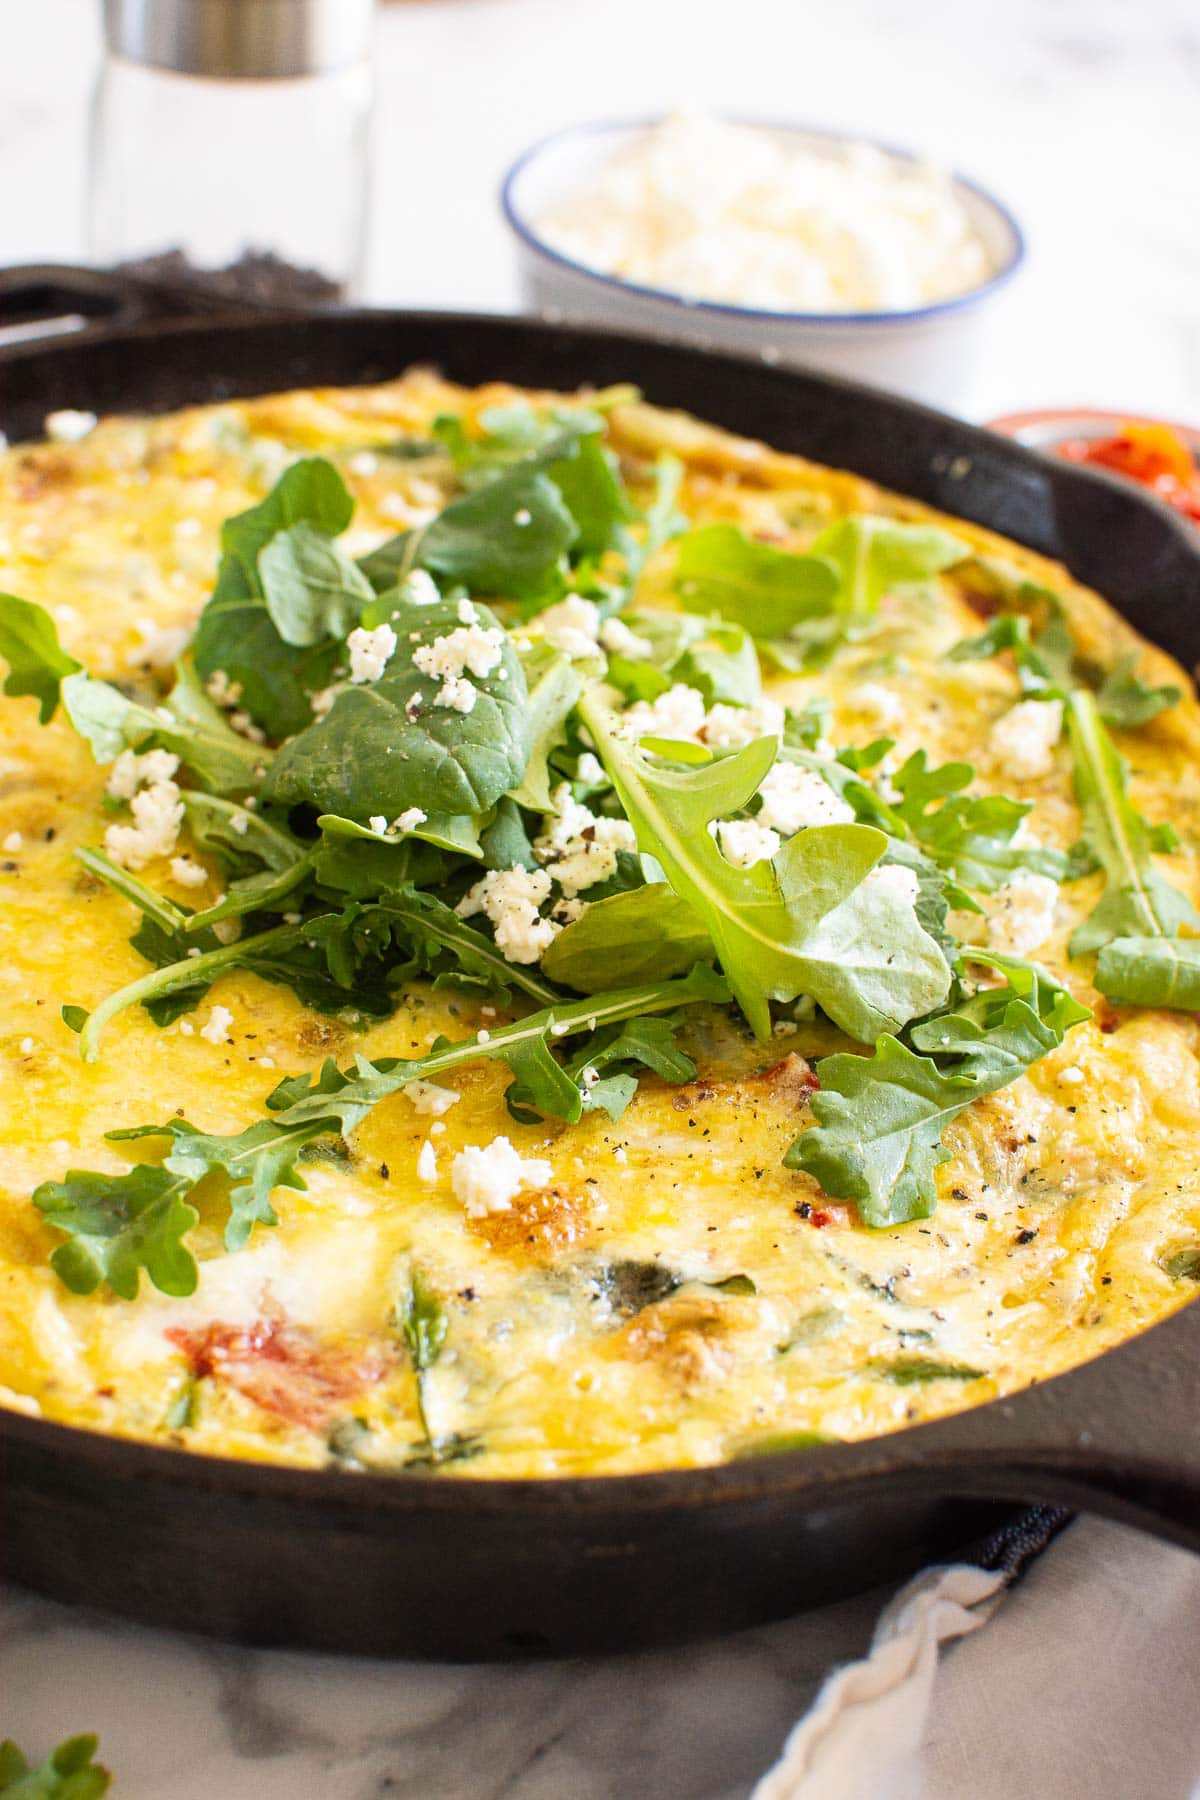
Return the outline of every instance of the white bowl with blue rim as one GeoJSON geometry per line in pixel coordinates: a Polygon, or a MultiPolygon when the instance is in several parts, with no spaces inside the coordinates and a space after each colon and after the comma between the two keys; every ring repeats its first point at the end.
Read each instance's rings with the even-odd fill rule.
{"type": "MultiPolygon", "coordinates": [[[[1016,220],[1002,202],[969,179],[954,173],[949,181],[985,251],[987,278],[966,292],[909,310],[859,312],[785,312],[690,298],[680,293],[638,284],[593,268],[553,247],[540,232],[538,220],[570,204],[571,196],[589,188],[604,167],[658,121],[584,123],[552,135],[526,151],[508,171],[501,188],[501,207],[516,244],[521,295],[526,310],[546,319],[608,324],[760,356],[767,361],[826,369],[951,409],[962,408],[970,395],[972,374],[985,352],[995,302],[1026,258],[1024,239],[1016,220]]],[[[782,141],[784,147],[840,155],[868,141],[848,134],[757,123],[754,128],[782,141]]],[[[921,157],[872,140],[871,147],[897,163],[921,166],[921,157]]]]}

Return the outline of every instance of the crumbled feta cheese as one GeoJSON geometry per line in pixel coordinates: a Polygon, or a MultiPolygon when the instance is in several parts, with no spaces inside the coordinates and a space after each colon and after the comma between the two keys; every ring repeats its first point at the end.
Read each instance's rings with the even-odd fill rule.
{"type": "Polygon", "coordinates": [[[635,633],[620,619],[615,617],[605,620],[599,630],[599,642],[608,653],[635,660],[649,658],[653,652],[653,646],[650,640],[635,633]]]}
{"type": "Polygon", "coordinates": [[[736,707],[719,703],[712,708],[704,722],[701,737],[709,747],[719,749],[735,749],[764,736],[782,737],[785,721],[784,708],[777,702],[764,696],[749,707],[736,707]]]}
{"type": "Polygon", "coordinates": [[[229,723],[232,729],[253,742],[260,744],[266,742],[266,732],[255,724],[251,714],[245,709],[232,711],[229,715],[229,723]]]}
{"type": "Polygon", "coordinates": [[[134,624],[140,640],[134,654],[133,663],[135,667],[165,668],[174,664],[182,653],[192,634],[191,626],[161,626],[149,620],[139,619],[134,624]]]}
{"type": "Polygon", "coordinates": [[[397,637],[391,626],[386,622],[372,629],[357,626],[347,637],[347,649],[349,654],[350,680],[357,685],[376,681],[382,676],[397,646],[397,637]]]}
{"type": "Polygon", "coordinates": [[[558,900],[552,909],[552,915],[554,919],[565,925],[575,922],[588,910],[588,903],[577,898],[565,899],[558,900]]]}
{"type": "Polygon", "coordinates": [[[549,830],[534,840],[534,852],[568,897],[609,878],[617,870],[617,851],[636,851],[636,835],[628,821],[597,816],[585,805],[574,800],[569,784],[561,783],[551,796],[554,810],[549,830]]]}
{"type": "Polygon", "coordinates": [[[433,576],[425,569],[417,569],[410,572],[401,585],[402,598],[411,604],[430,605],[440,603],[441,595],[433,576]]]}
{"type": "Polygon", "coordinates": [[[597,638],[600,628],[600,616],[597,604],[570,593],[563,601],[548,608],[537,616],[534,626],[545,640],[572,658],[591,657],[597,655],[597,638]]]}
{"type": "Polygon", "coordinates": [[[14,830],[5,837],[2,847],[5,852],[12,854],[20,851],[23,846],[23,834],[18,830],[14,830]]]}
{"type": "Polygon", "coordinates": [[[242,684],[231,681],[226,671],[218,669],[211,674],[205,683],[205,691],[215,704],[224,708],[235,706],[242,696],[242,684]]]}
{"type": "Polygon", "coordinates": [[[245,836],[248,832],[250,821],[248,813],[244,811],[239,811],[231,816],[230,821],[231,828],[240,836],[245,836]]]}
{"type": "Polygon", "coordinates": [[[1059,884],[1050,877],[1020,870],[992,896],[992,909],[989,921],[989,943],[994,948],[1014,956],[1024,956],[1038,949],[1053,932],[1059,884]]]}
{"type": "Polygon", "coordinates": [[[906,904],[915,903],[919,890],[918,876],[912,868],[898,864],[885,864],[872,869],[864,878],[863,885],[887,892],[906,904]]]}
{"type": "Polygon", "coordinates": [[[313,714],[316,719],[322,719],[326,717],[332,708],[337,695],[337,689],[331,686],[314,692],[310,697],[310,703],[313,714]]]}
{"type": "Polygon", "coordinates": [[[61,409],[47,415],[44,422],[46,434],[51,441],[69,444],[81,441],[94,430],[98,422],[97,415],[91,412],[73,409],[61,409]]]}
{"type": "Polygon", "coordinates": [[[576,778],[580,783],[590,786],[594,786],[607,783],[607,776],[602,763],[591,751],[585,751],[578,759],[576,778]]]}
{"type": "Polygon", "coordinates": [[[778,833],[761,825],[758,820],[720,820],[715,822],[715,835],[721,851],[727,861],[737,868],[748,869],[765,860],[769,860],[777,853],[781,841],[778,833]]]}
{"type": "Polygon", "coordinates": [[[526,508],[520,508],[514,515],[514,524],[521,528],[527,527],[532,521],[532,514],[530,510],[526,508]]]}
{"type": "Polygon", "coordinates": [[[1062,1084],[1070,1086],[1080,1085],[1084,1083],[1086,1079],[1085,1071],[1076,1065],[1071,1065],[1058,1072],[1057,1079],[1062,1084]]]}
{"type": "Polygon", "coordinates": [[[187,888],[197,888],[203,886],[208,879],[208,871],[201,865],[185,854],[172,859],[170,866],[171,876],[178,884],[187,888]]]}
{"type": "Polygon", "coordinates": [[[369,478],[375,475],[378,469],[378,458],[374,453],[368,450],[362,450],[353,454],[348,460],[347,466],[352,474],[361,478],[369,478]]]}
{"type": "MultiPolygon", "coordinates": [[[[215,921],[212,926],[213,932],[219,943],[227,945],[237,941],[240,937],[242,932],[242,921],[240,917],[233,917],[215,921]]],[[[214,904],[225,898],[222,894],[214,904]]]]}
{"type": "Polygon", "coordinates": [[[861,683],[850,696],[849,703],[855,711],[882,730],[893,730],[903,722],[905,715],[904,703],[898,694],[879,683],[861,683]]]}
{"type": "Polygon", "coordinates": [[[853,808],[837,795],[821,775],[801,765],[787,761],[777,760],[768,771],[760,787],[762,806],[757,816],[760,823],[787,837],[809,826],[851,822],[855,817],[853,808]]]}
{"type": "Polygon", "coordinates": [[[462,598],[457,602],[456,615],[460,623],[468,626],[478,624],[478,610],[472,601],[466,598],[462,598]]]}
{"type": "Polygon", "coordinates": [[[105,832],[105,848],[112,861],[135,872],[157,857],[172,855],[185,814],[178,786],[171,780],[155,782],[134,795],[131,802],[134,825],[113,824],[105,832]]]}
{"type": "Polygon", "coordinates": [[[487,677],[502,660],[504,636],[503,629],[472,624],[456,627],[452,632],[434,639],[431,643],[419,645],[413,654],[413,662],[422,673],[433,678],[456,678],[468,672],[480,679],[487,677]]]}
{"type": "Polygon", "coordinates": [[[410,1102],[417,1114],[439,1116],[446,1112],[460,1100],[461,1094],[457,1091],[420,1078],[408,1082],[401,1091],[410,1102]]]}
{"type": "Polygon", "coordinates": [[[178,770],[179,760],[178,755],[159,749],[139,755],[129,748],[121,752],[111,767],[106,783],[106,792],[112,799],[131,800],[139,787],[161,782],[169,782],[178,770]]]}
{"type": "Polygon", "coordinates": [[[798,1023],[792,1019],[779,1019],[773,1022],[773,1036],[781,1038],[796,1035],[799,1029],[798,1023]]]}
{"type": "Polygon", "coordinates": [[[385,815],[371,815],[368,820],[368,826],[370,830],[378,835],[382,835],[386,832],[388,822],[385,815]]]}
{"type": "Polygon", "coordinates": [[[179,1021],[179,1034],[190,1037],[195,1035],[195,1026],[191,1020],[184,1018],[179,1021]]]}
{"type": "Polygon", "coordinates": [[[21,1054],[25,1056],[31,1055],[35,1049],[34,1038],[27,1036],[20,1041],[19,1048],[21,1054]]]}
{"type": "Polygon", "coordinates": [[[420,807],[412,806],[404,811],[393,820],[390,829],[393,834],[408,834],[427,821],[428,814],[420,807]]]}
{"type": "Polygon", "coordinates": [[[229,1028],[233,1022],[233,1013],[223,1005],[212,1005],[207,1023],[200,1029],[200,1036],[213,1045],[221,1045],[228,1041],[229,1028]]]}
{"type": "Polygon", "coordinates": [[[695,741],[706,722],[706,711],[703,697],[697,690],[677,682],[651,702],[639,701],[623,714],[621,723],[628,733],[638,738],[647,736],[695,741]]]}
{"type": "Polygon", "coordinates": [[[416,1170],[418,1177],[422,1182],[432,1185],[438,1181],[437,1159],[434,1144],[428,1138],[422,1146],[417,1159],[416,1170]]]}
{"type": "Polygon", "coordinates": [[[461,917],[470,917],[482,911],[494,925],[496,945],[508,961],[523,964],[536,963],[562,927],[553,920],[539,917],[538,908],[549,896],[551,889],[550,875],[543,870],[512,869],[490,872],[472,887],[455,909],[461,917]]]}
{"type": "Polygon", "coordinates": [[[990,748],[993,759],[1002,772],[1019,781],[1031,780],[1050,774],[1054,768],[1053,750],[1061,734],[1064,708],[1061,700],[1031,700],[1019,702],[993,724],[990,735],[990,748]]]}
{"type": "Polygon", "coordinates": [[[479,1218],[508,1209],[513,1199],[523,1190],[544,1186],[551,1178],[552,1170],[550,1162],[544,1159],[522,1159],[506,1136],[497,1136],[487,1147],[468,1146],[455,1156],[451,1173],[451,1183],[454,1194],[470,1218],[479,1218]]]}
{"type": "Polygon", "coordinates": [[[477,697],[477,689],[469,679],[459,676],[448,676],[433,699],[435,706],[468,714],[473,710],[477,697]]]}

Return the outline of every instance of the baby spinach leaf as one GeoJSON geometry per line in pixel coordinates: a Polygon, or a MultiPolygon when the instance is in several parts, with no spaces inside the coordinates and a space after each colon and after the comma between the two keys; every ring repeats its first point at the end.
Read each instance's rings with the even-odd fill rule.
{"type": "Polygon", "coordinates": [[[837,584],[836,568],[819,555],[799,555],[754,540],[733,524],[720,523],[689,530],[679,542],[675,584],[677,595],[687,611],[720,617],[740,626],[760,639],[786,638],[798,623],[830,613],[837,584]]]}
{"type": "Polygon", "coordinates": [[[33,1769],[12,1740],[0,1741],[0,1793],[8,1800],[98,1800],[109,1791],[111,1779],[109,1772],[93,1761],[98,1745],[98,1738],[89,1734],[74,1737],[59,1745],[42,1764],[33,1769]]]}
{"type": "Polygon", "coordinates": [[[584,913],[557,936],[542,956],[542,970],[551,980],[585,993],[601,990],[612,982],[621,985],[666,979],[686,972],[697,962],[713,956],[712,939],[691,906],[663,882],[655,882],[592,902],[584,913]]]}
{"type": "MultiPolygon", "coordinates": [[[[290,805],[304,803],[362,824],[376,814],[392,819],[414,805],[431,815],[481,814],[522,781],[529,758],[532,734],[524,673],[505,633],[497,666],[485,677],[471,677],[477,696],[470,712],[435,704],[440,679],[422,674],[413,661],[414,650],[453,633],[460,624],[454,603],[415,605],[398,596],[391,615],[400,644],[379,681],[341,690],[327,717],[312,723],[278,753],[264,789],[265,798],[290,805]]],[[[478,623],[488,629],[498,624],[488,608],[477,606],[478,623]]]]}
{"type": "Polygon", "coordinates": [[[220,673],[239,688],[241,703],[272,738],[283,738],[302,730],[311,721],[311,694],[329,684],[340,648],[332,639],[302,647],[287,643],[278,630],[266,604],[258,559],[276,535],[303,522],[331,539],[347,528],[353,513],[353,500],[334,465],[315,456],[291,464],[262,503],[227,521],[222,530],[222,558],[214,591],[198,622],[193,649],[197,669],[205,681],[220,673]]]}
{"type": "Polygon", "coordinates": [[[448,584],[461,584],[474,593],[519,599],[543,596],[555,586],[566,551],[577,540],[578,528],[558,489],[546,474],[519,467],[450,503],[435,519],[390,541],[360,561],[360,569],[379,593],[391,588],[415,568],[422,568],[448,584]]]}
{"type": "Polygon", "coordinates": [[[528,694],[527,704],[530,738],[529,757],[521,782],[512,795],[518,805],[546,814],[552,810],[548,757],[566,740],[565,722],[583,691],[583,682],[569,658],[546,644],[539,644],[522,659],[528,694]]]}
{"type": "Polygon", "coordinates": [[[658,860],[671,886],[707,929],[738,1002],[759,1038],[770,1036],[769,998],[784,1001],[808,994],[850,1035],[865,1040],[930,1009],[945,997],[951,976],[943,955],[920,926],[911,905],[883,887],[861,887],[887,845],[884,835],[860,824],[813,827],[788,840],[772,862],[738,870],[722,856],[708,830],[709,822],[741,811],[757,791],[777,752],[774,739],[759,739],[733,755],[690,770],[653,764],[620,734],[619,720],[589,694],[580,709],[644,853],[658,860]]]}
{"type": "Polygon", "coordinates": [[[1097,960],[1096,986],[1106,997],[1121,1003],[1200,1011],[1200,938],[1170,938],[1162,936],[1118,937],[1104,945],[1097,960]]]}
{"type": "Polygon", "coordinates": [[[299,522],[276,533],[260,552],[258,566],[267,612],[285,644],[308,648],[331,638],[344,639],[358,624],[364,608],[374,597],[374,589],[358,567],[333,540],[303,518],[299,522]]]}
{"type": "Polygon", "coordinates": [[[52,718],[58,703],[60,687],[63,678],[79,672],[83,666],[61,648],[53,620],[43,607],[9,594],[0,593],[0,652],[10,667],[4,682],[4,692],[12,696],[31,695],[39,701],[39,722],[44,725],[52,718]]]}
{"type": "MultiPolygon", "coordinates": [[[[1075,787],[1083,822],[1083,840],[1105,873],[1105,891],[1098,905],[1071,937],[1070,954],[1076,956],[1102,949],[1117,939],[1157,937],[1174,940],[1182,926],[1200,931],[1200,918],[1188,899],[1155,870],[1150,855],[1156,844],[1155,832],[1128,799],[1125,766],[1100,719],[1096,697],[1078,689],[1067,700],[1066,717],[1073,758],[1075,787]]],[[[1119,959],[1125,976],[1130,972],[1125,957],[1119,959]]],[[[1162,980],[1166,965],[1160,963],[1158,979],[1162,980]]]]}
{"type": "Polygon", "coordinates": [[[980,991],[975,997],[909,1027],[905,1040],[881,1035],[870,1057],[840,1054],[822,1059],[816,1067],[821,1086],[810,1102],[818,1124],[802,1133],[785,1156],[785,1165],[809,1173],[829,1196],[856,1200],[862,1222],[878,1229],[930,1216],[936,1205],[935,1171],[950,1155],[941,1142],[944,1129],[972,1100],[1010,1084],[1049,1051],[1061,1045],[1068,1029],[1091,1014],[1037,966],[969,947],[963,956],[999,969],[1007,978],[1004,987],[980,991]]]}

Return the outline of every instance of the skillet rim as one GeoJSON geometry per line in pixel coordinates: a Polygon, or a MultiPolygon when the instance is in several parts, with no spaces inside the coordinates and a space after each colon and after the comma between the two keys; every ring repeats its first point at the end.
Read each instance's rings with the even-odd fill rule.
{"type": "MultiPolygon", "coordinates": [[[[1150,1325],[1052,1378],[924,1422],[865,1438],[775,1453],[752,1453],[723,1463],[629,1473],[524,1477],[449,1477],[305,1467],[207,1454],[27,1414],[0,1405],[0,1496],[3,1492],[3,1455],[10,1445],[92,1465],[113,1464],[112,1472],[200,1495],[305,1506],[316,1512],[350,1508],[380,1515],[435,1511],[458,1514],[627,1512],[644,1516],[699,1505],[730,1505],[788,1495],[831,1503],[880,1479],[974,1472],[988,1492],[1003,1493],[1002,1472],[1026,1461],[1048,1476],[1057,1468],[1086,1498],[1089,1471],[1130,1459],[1119,1443],[1109,1449],[1080,1429],[1076,1457],[1061,1432],[1012,1435],[1020,1414],[1046,1410],[1042,1401],[1081,1399],[1088,1376],[1122,1382],[1116,1361],[1133,1357],[1191,1313],[1187,1328],[1200,1345],[1200,1295],[1150,1325]],[[988,1422],[1000,1425],[990,1456],[988,1422]]],[[[636,332],[502,314],[429,309],[339,306],[223,315],[190,320],[154,319],[129,327],[98,326],[42,343],[31,341],[0,348],[0,367],[60,361],[72,350],[170,340],[181,342],[326,324],[511,331],[564,344],[585,339],[682,357],[728,378],[749,370],[786,383],[793,374],[851,402],[867,399],[953,433],[958,443],[986,448],[993,459],[1046,481],[1049,457],[1012,439],[913,400],[816,368],[792,368],[663,333],[636,332]]],[[[1056,462],[1052,464],[1056,489],[1115,493],[1131,511],[1150,514],[1200,575],[1200,533],[1157,496],[1104,469],[1056,462]]],[[[351,387],[369,382],[310,382],[306,384],[351,387]]],[[[221,404],[220,399],[174,403],[175,406],[221,404]]],[[[244,395],[285,390],[267,385],[244,395]]],[[[1148,1460],[1135,1454],[1130,1473],[1148,1460]]]]}

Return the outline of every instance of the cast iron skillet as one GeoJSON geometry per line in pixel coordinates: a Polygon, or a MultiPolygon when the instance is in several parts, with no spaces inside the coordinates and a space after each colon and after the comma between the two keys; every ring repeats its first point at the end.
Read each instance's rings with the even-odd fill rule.
{"type": "MultiPolygon", "coordinates": [[[[191,1456],[0,1411],[0,1532],[6,1574],[61,1599],[241,1641],[363,1652],[468,1658],[632,1647],[753,1624],[841,1596],[951,1554],[1003,1515],[996,1503],[1041,1501],[1097,1511],[1200,1550],[1200,1306],[1191,1308],[1070,1374],[970,1412],[875,1440],[744,1461],[719,1468],[611,1478],[491,1481],[301,1471],[191,1456]]],[[[549,387],[633,380],[653,399],[866,476],[1057,556],[1190,667],[1200,655],[1200,538],[1153,501],[1114,480],[1048,461],[955,420],[839,380],[641,339],[474,316],[342,312],[227,325],[142,326],[121,335],[86,333],[50,348],[19,348],[0,361],[0,425],[13,439],[36,435],[51,408],[150,411],[291,386],[377,381],[423,360],[468,383],[499,377],[549,387]]]]}

